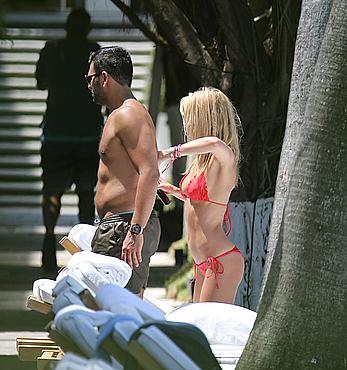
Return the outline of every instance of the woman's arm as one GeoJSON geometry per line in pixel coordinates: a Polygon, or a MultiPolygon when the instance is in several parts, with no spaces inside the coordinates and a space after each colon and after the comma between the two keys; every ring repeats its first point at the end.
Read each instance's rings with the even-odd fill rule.
{"type": "Polygon", "coordinates": [[[158,159],[159,163],[164,161],[168,159],[174,160],[182,156],[194,155],[199,154],[209,153],[213,154],[216,158],[222,161],[226,159],[229,161],[231,156],[234,156],[232,151],[223,141],[216,137],[203,137],[184,144],[162,150],[158,152],[158,159]]]}

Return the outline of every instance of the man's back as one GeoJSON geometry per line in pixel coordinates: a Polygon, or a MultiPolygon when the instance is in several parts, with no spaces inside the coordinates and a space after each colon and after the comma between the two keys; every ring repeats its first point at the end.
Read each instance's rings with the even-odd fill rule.
{"type": "Polygon", "coordinates": [[[68,137],[72,138],[91,137],[98,137],[100,133],[100,127],[102,123],[102,118],[99,107],[93,102],[84,79],[84,75],[87,71],[89,54],[95,50],[99,49],[99,45],[85,39],[69,38],[53,41],[48,41],[42,50],[37,65],[36,77],[39,89],[48,89],[47,108],[43,124],[43,131],[45,136],[50,137],[68,137]]]}

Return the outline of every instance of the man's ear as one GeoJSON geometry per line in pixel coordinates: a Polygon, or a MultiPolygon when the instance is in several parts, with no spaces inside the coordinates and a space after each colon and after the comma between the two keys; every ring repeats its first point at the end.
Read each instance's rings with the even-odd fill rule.
{"type": "Polygon", "coordinates": [[[110,78],[109,74],[105,71],[102,71],[101,74],[102,81],[102,85],[105,86],[107,84],[108,84],[110,78]]]}

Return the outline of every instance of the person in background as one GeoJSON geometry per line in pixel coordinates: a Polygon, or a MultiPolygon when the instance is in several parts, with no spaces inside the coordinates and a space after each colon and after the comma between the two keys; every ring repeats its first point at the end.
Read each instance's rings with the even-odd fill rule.
{"type": "Polygon", "coordinates": [[[99,157],[97,148],[103,122],[100,108],[94,104],[87,87],[84,76],[88,68],[88,59],[90,53],[99,49],[99,45],[88,40],[87,36],[91,28],[90,15],[83,9],[79,8],[71,11],[66,21],[66,35],[65,39],[47,41],[40,54],[36,67],[37,88],[41,90],[48,90],[47,106],[42,125],[41,165],[42,169],[43,193],[42,207],[45,232],[42,249],[42,267],[47,271],[55,271],[57,268],[55,227],[60,214],[61,198],[65,191],[74,183],[78,197],[79,219],[81,223],[93,224],[95,214],[94,197],[99,157]]]}
{"type": "Polygon", "coordinates": [[[229,98],[219,90],[211,87],[204,87],[182,98],[180,106],[187,142],[158,152],[158,163],[168,160],[172,162],[182,156],[193,155],[194,159],[188,168],[180,183],[179,187],[160,181],[158,187],[167,193],[173,195],[184,202],[184,214],[188,238],[188,245],[194,261],[194,276],[195,280],[193,302],[213,301],[233,304],[237,289],[243,277],[244,265],[244,259],[239,249],[229,240],[227,236],[231,229],[231,222],[228,207],[228,203],[231,192],[238,185],[238,167],[240,155],[238,134],[239,120],[236,112],[229,98]]]}
{"type": "Polygon", "coordinates": [[[99,146],[100,159],[96,197],[96,206],[98,214],[101,220],[91,244],[93,252],[120,258],[129,264],[133,270],[132,275],[126,287],[130,291],[142,297],[148,281],[150,257],[157,251],[160,235],[160,224],[157,216],[153,210],[156,196],[159,173],[157,163],[157,149],[155,127],[147,110],[134,96],[131,89],[133,70],[132,62],[129,53],[121,47],[115,46],[103,48],[91,54],[89,71],[87,76],[88,86],[96,103],[107,107],[110,113],[105,124],[99,146]]]}

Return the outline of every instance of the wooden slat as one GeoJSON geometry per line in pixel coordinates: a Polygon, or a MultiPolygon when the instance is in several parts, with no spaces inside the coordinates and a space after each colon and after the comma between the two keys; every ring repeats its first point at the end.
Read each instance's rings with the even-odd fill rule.
{"type": "Polygon", "coordinates": [[[58,351],[44,350],[41,355],[37,359],[37,370],[46,370],[51,369],[51,364],[61,360],[63,357],[63,353],[62,351],[58,351]]]}
{"type": "Polygon", "coordinates": [[[45,338],[35,337],[17,337],[16,340],[16,348],[18,351],[18,347],[22,345],[33,345],[37,346],[38,345],[53,346],[57,346],[57,345],[52,339],[44,337],[45,338]]]}
{"type": "Polygon", "coordinates": [[[74,254],[81,251],[81,248],[77,246],[74,242],[69,239],[68,237],[64,236],[59,242],[59,244],[63,246],[69,253],[73,255],[74,254]]]}
{"type": "Polygon", "coordinates": [[[49,314],[47,313],[51,312],[52,306],[51,304],[47,303],[37,299],[37,298],[33,296],[29,296],[26,303],[27,308],[45,314],[49,314]]]}
{"type": "Polygon", "coordinates": [[[18,345],[17,350],[18,354],[18,358],[22,361],[36,361],[38,357],[40,357],[42,353],[42,351],[48,350],[53,351],[60,351],[60,348],[56,345],[52,345],[41,343],[43,344],[39,344],[31,345],[33,344],[25,345],[18,345]]]}

